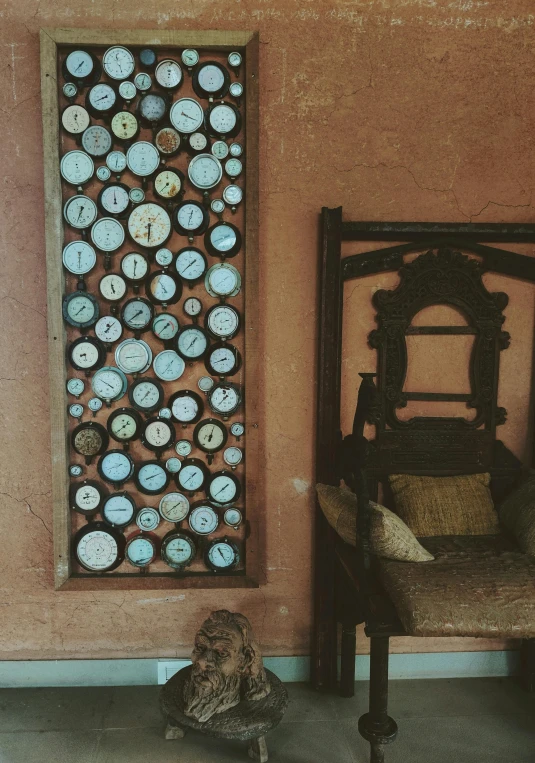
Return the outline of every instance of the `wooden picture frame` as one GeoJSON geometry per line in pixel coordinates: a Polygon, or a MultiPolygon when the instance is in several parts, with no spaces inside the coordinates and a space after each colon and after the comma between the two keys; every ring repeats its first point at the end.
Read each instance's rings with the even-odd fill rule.
{"type": "Polygon", "coordinates": [[[258,185],[258,76],[259,32],[237,31],[128,30],[46,28],[40,32],[44,160],[45,222],[50,394],[55,589],[65,590],[160,589],[195,588],[244,588],[259,586],[257,478],[259,465],[258,452],[258,185]],[[90,46],[110,46],[115,44],[137,46],[195,48],[241,52],[244,58],[245,104],[245,201],[246,207],[245,230],[246,252],[245,285],[245,419],[247,448],[245,494],[249,532],[246,549],[244,574],[178,577],[172,572],[155,577],[127,574],[82,575],[74,573],[71,567],[71,521],[69,505],[69,460],[65,349],[66,334],[62,314],[64,275],[60,253],[63,247],[62,202],[59,145],[59,111],[57,77],[59,47],[71,45],[90,46]]]}

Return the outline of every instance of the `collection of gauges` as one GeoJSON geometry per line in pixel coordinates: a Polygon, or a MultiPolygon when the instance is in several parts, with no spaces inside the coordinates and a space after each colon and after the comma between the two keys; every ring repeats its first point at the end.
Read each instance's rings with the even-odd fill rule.
{"type": "Polygon", "coordinates": [[[241,566],[243,549],[228,536],[244,525],[243,511],[237,507],[243,486],[235,471],[245,455],[238,443],[245,431],[242,421],[228,422],[243,407],[243,386],[231,380],[242,368],[241,352],[231,341],[239,334],[243,316],[229,300],[242,292],[242,276],[230,261],[242,250],[242,232],[224,216],[236,213],[242,200],[243,147],[238,138],[242,129],[241,101],[244,86],[238,81],[243,56],[232,51],[226,61],[202,60],[198,50],[183,50],[178,58],[158,58],[158,51],[147,48],[135,51],[116,45],[100,53],[79,49],[68,50],[62,62],[63,95],[67,102],[61,113],[61,125],[69,143],[60,160],[60,170],[67,192],[63,212],[68,238],[63,250],[63,266],[75,279],[76,288],[63,297],[63,319],[71,329],[66,358],[71,369],[89,378],[69,375],[66,391],[79,400],[84,394],[89,412],[81,401],[69,404],[69,415],[78,421],[70,435],[71,450],[96,468],[98,479],[86,478],[80,462],[70,464],[70,507],[88,521],[73,536],[73,556],[82,568],[93,573],[113,571],[125,560],[143,573],[158,559],[180,574],[197,558],[212,572],[227,572],[241,566]],[[197,379],[198,390],[180,388],[176,383],[195,362],[202,362],[207,373],[197,379]],[[154,497],[158,507],[138,505],[124,486],[131,481],[140,495],[154,497]],[[197,294],[185,296],[178,311],[185,287],[199,287],[214,302],[206,310],[197,294]],[[129,445],[139,442],[150,458],[133,459],[129,445]],[[225,467],[211,473],[209,466],[220,451],[225,467]],[[194,96],[177,94],[189,76],[194,96]],[[181,439],[176,428],[193,427],[191,439],[181,439]],[[155,532],[163,521],[175,526],[163,535],[155,532]],[[172,235],[183,237],[181,246],[169,248],[172,235]],[[95,420],[99,413],[108,415],[104,423],[95,420]],[[123,174],[138,181],[125,184],[123,174]],[[212,535],[223,527],[229,535],[212,535]],[[128,406],[118,403],[127,395],[128,406]],[[196,447],[202,457],[191,456],[196,447]],[[210,265],[207,256],[219,259],[210,265]],[[128,526],[137,528],[126,536],[128,526]]]}

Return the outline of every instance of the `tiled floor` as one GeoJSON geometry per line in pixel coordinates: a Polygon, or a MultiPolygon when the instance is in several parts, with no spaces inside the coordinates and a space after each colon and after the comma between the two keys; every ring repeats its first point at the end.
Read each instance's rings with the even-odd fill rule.
{"type": "MultiPolygon", "coordinates": [[[[163,721],[158,708],[159,686],[141,687],[0,690],[0,763],[232,763],[249,760],[243,743],[221,743],[190,731],[184,740],[166,741],[163,736],[163,721]]],[[[525,694],[513,679],[466,679],[462,680],[396,681],[391,683],[390,714],[397,720],[400,731],[398,739],[387,751],[386,763],[535,763],[535,696],[525,694]]],[[[367,685],[359,682],[353,700],[316,694],[305,684],[288,684],[291,703],[283,723],[267,737],[271,761],[283,763],[368,763],[367,745],[357,733],[357,719],[366,709],[367,685]]]]}

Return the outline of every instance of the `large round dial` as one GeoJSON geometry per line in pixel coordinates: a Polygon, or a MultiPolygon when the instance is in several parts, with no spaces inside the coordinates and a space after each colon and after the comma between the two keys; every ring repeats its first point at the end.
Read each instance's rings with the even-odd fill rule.
{"type": "Polygon", "coordinates": [[[228,257],[234,256],[240,251],[242,242],[241,234],[237,227],[229,223],[222,222],[218,222],[207,231],[205,235],[205,246],[211,255],[215,256],[228,257]]]}
{"type": "Polygon", "coordinates": [[[193,560],[196,554],[196,548],[192,539],[187,535],[183,533],[173,531],[165,536],[162,541],[161,552],[161,556],[163,561],[172,568],[180,570],[188,566],[193,560]]]}
{"type": "Polygon", "coordinates": [[[174,226],[176,231],[182,235],[190,236],[202,234],[206,229],[209,223],[209,215],[205,208],[197,201],[187,200],[178,205],[174,211],[174,226]]]}
{"type": "Polygon", "coordinates": [[[181,377],[185,370],[185,361],[173,350],[164,350],[154,357],[153,368],[157,377],[164,381],[175,381],[181,377]]]}
{"type": "Polygon", "coordinates": [[[66,57],[64,67],[65,67],[66,79],[71,77],[75,80],[82,80],[91,76],[94,72],[95,66],[95,62],[91,54],[83,50],[74,50],[66,57]]]}
{"type": "Polygon", "coordinates": [[[150,300],[155,303],[164,305],[177,303],[182,293],[182,284],[177,278],[166,271],[155,271],[150,276],[146,283],[146,293],[150,300]]]}
{"type": "Polygon", "coordinates": [[[127,540],[125,552],[126,559],[134,566],[140,568],[144,568],[151,564],[156,559],[156,547],[154,541],[150,537],[139,534],[127,540]]]}
{"type": "Polygon", "coordinates": [[[107,494],[106,489],[99,483],[93,480],[85,480],[81,483],[75,483],[71,485],[69,490],[71,508],[80,513],[86,516],[92,516],[98,511],[107,494]]]}
{"type": "Polygon", "coordinates": [[[239,564],[240,558],[239,550],[235,543],[224,538],[224,539],[213,541],[208,547],[205,553],[204,559],[207,566],[215,572],[221,572],[230,570],[234,568],[239,564]]]}
{"type": "Polygon", "coordinates": [[[84,229],[89,227],[93,224],[97,217],[98,213],[97,207],[94,201],[90,198],[81,194],[78,194],[68,199],[64,206],[64,218],[73,228],[80,229],[84,229]]]}
{"type": "Polygon", "coordinates": [[[139,245],[148,248],[155,248],[160,246],[167,241],[171,233],[171,220],[168,213],[161,205],[152,202],[148,202],[139,205],[132,211],[128,219],[128,231],[131,238],[139,245]]]}
{"type": "Polygon", "coordinates": [[[207,485],[206,491],[208,498],[216,504],[225,505],[238,500],[241,492],[241,487],[238,478],[232,472],[225,470],[213,473],[210,478],[207,485]]]}
{"type": "Polygon", "coordinates": [[[83,151],[78,150],[74,150],[65,154],[62,158],[60,164],[60,172],[65,181],[73,185],[80,186],[87,182],[94,175],[94,163],[91,157],[83,151]]]}
{"type": "Polygon", "coordinates": [[[210,418],[199,422],[196,426],[193,435],[194,443],[203,451],[209,453],[214,453],[222,449],[226,443],[227,439],[227,431],[224,425],[218,420],[210,418]]]}
{"type": "Polygon", "coordinates": [[[116,317],[109,315],[101,317],[95,325],[95,336],[103,342],[110,344],[120,339],[123,330],[120,322],[116,317]]]}
{"type": "Polygon", "coordinates": [[[134,283],[142,281],[146,276],[149,270],[149,265],[147,260],[144,255],[136,252],[129,252],[121,260],[121,270],[125,278],[134,283]]]}
{"type": "Polygon", "coordinates": [[[208,271],[205,278],[205,287],[209,294],[214,297],[222,297],[226,298],[236,296],[239,292],[241,288],[241,277],[239,271],[233,266],[226,262],[214,264],[208,271]]]}
{"type": "Polygon", "coordinates": [[[109,302],[117,302],[122,300],[127,290],[127,285],[124,279],[120,275],[113,273],[109,273],[101,278],[99,282],[99,290],[102,297],[109,302]]]}
{"type": "Polygon", "coordinates": [[[173,394],[169,399],[169,407],[171,408],[172,414],[175,420],[183,424],[187,424],[197,422],[202,415],[204,406],[201,398],[197,393],[187,390],[182,390],[173,394]]]}
{"type": "Polygon", "coordinates": [[[101,512],[104,521],[113,526],[121,528],[125,527],[132,522],[136,511],[136,507],[134,501],[127,492],[123,492],[110,495],[104,502],[101,512]]]}
{"type": "Polygon", "coordinates": [[[111,215],[122,215],[127,209],[130,203],[128,187],[120,183],[110,183],[102,188],[98,197],[98,203],[104,213],[111,215]]]}
{"type": "Polygon", "coordinates": [[[189,501],[182,493],[176,492],[172,492],[163,496],[159,505],[159,510],[162,517],[169,522],[179,523],[186,517],[189,511],[189,501]]]}
{"type": "Polygon", "coordinates": [[[189,493],[193,493],[202,489],[209,477],[208,469],[200,459],[191,458],[183,460],[181,469],[176,477],[176,481],[179,488],[189,493]]]}
{"type": "Polygon", "coordinates": [[[177,254],[175,265],[176,270],[182,279],[191,282],[198,280],[205,273],[207,266],[205,255],[199,249],[192,247],[187,247],[180,250],[177,254]]]}
{"type": "Polygon", "coordinates": [[[96,263],[96,253],[92,246],[86,242],[81,240],[71,242],[65,246],[62,257],[64,266],[68,271],[75,275],[82,275],[86,274],[92,270],[96,263]]]}
{"type": "Polygon", "coordinates": [[[179,332],[177,336],[177,352],[186,360],[196,360],[202,357],[208,348],[208,339],[206,334],[200,327],[193,325],[188,326],[184,326],[179,332]]]}
{"type": "Polygon", "coordinates": [[[61,116],[62,127],[69,133],[73,135],[79,135],[86,130],[90,123],[90,117],[88,112],[83,106],[76,104],[71,104],[64,109],[61,116]]]}
{"type": "Polygon", "coordinates": [[[240,317],[238,311],[234,308],[228,305],[215,305],[206,313],[205,320],[205,326],[213,337],[220,339],[230,339],[238,333],[240,326],[240,317]]]}
{"type": "Polygon", "coordinates": [[[109,417],[107,423],[107,428],[110,435],[114,440],[124,443],[137,439],[139,437],[142,423],[141,418],[137,412],[130,408],[121,408],[114,411],[109,417]]]}
{"type": "Polygon", "coordinates": [[[173,168],[168,168],[158,173],[154,179],[154,192],[161,198],[167,200],[171,200],[180,194],[183,189],[184,176],[182,172],[173,168]]]}
{"type": "Polygon", "coordinates": [[[136,175],[143,177],[153,174],[157,169],[160,163],[160,156],[153,144],[146,141],[138,141],[130,146],[126,155],[126,160],[128,168],[136,175]]]}
{"type": "Polygon", "coordinates": [[[167,112],[167,102],[161,95],[153,94],[147,94],[142,97],[138,105],[138,112],[141,119],[146,123],[155,125],[163,120],[167,112]]]}
{"type": "Polygon", "coordinates": [[[125,80],[132,74],[135,68],[135,62],[133,54],[127,48],[120,46],[114,46],[107,49],[103,55],[102,61],[104,70],[111,79],[118,80],[125,80]]]}
{"type": "Polygon", "coordinates": [[[110,150],[112,146],[112,139],[111,135],[107,129],[99,125],[95,125],[87,128],[84,132],[81,140],[82,146],[87,153],[94,157],[101,157],[106,155],[110,150]]]}
{"type": "Polygon", "coordinates": [[[78,328],[87,328],[95,324],[99,317],[99,306],[97,300],[89,293],[82,291],[79,291],[66,295],[63,300],[63,318],[69,324],[78,328]]]}
{"type": "MultiPolygon", "coordinates": [[[[154,319],[152,323],[152,331],[157,338],[163,341],[168,341],[175,337],[179,329],[179,324],[176,318],[169,313],[159,313],[154,319]]],[[[156,369],[155,372],[159,375],[156,369]]]]}
{"type": "Polygon", "coordinates": [[[169,476],[163,467],[157,461],[149,461],[142,464],[138,469],[136,474],[135,481],[139,491],[148,495],[156,495],[165,491],[169,483],[169,476]]]}
{"type": "Polygon", "coordinates": [[[157,82],[161,87],[168,89],[177,89],[182,82],[183,78],[182,70],[179,64],[175,61],[171,59],[164,59],[157,64],[154,74],[157,82]]]}
{"type": "Polygon", "coordinates": [[[99,572],[112,571],[123,561],[125,542],[123,535],[101,522],[91,522],[79,530],[73,538],[73,548],[76,559],[81,566],[90,571],[99,572]]]}
{"type": "Polygon", "coordinates": [[[99,117],[105,115],[111,111],[115,105],[117,100],[117,96],[114,88],[110,85],[106,83],[98,83],[87,92],[86,105],[91,112],[99,117]]]}
{"type": "Polygon", "coordinates": [[[153,412],[162,406],[164,395],[163,390],[159,382],[154,379],[139,379],[131,385],[128,393],[131,404],[135,406],[138,410],[145,412],[153,412]]]}
{"type": "Polygon", "coordinates": [[[143,373],[150,367],[152,360],[152,352],[150,346],[142,340],[132,339],[126,339],[118,345],[115,351],[115,361],[119,369],[126,373],[130,373],[134,374],[143,373]]]}
{"type": "Polygon", "coordinates": [[[187,520],[192,531],[200,535],[208,535],[216,531],[219,524],[219,517],[215,510],[209,505],[202,502],[194,507],[193,507],[187,520]]]}
{"type": "Polygon", "coordinates": [[[188,176],[193,185],[202,190],[210,189],[217,185],[220,181],[222,176],[222,168],[221,164],[217,158],[211,154],[197,154],[191,161],[188,167],[188,176]]]}
{"type": "Polygon", "coordinates": [[[153,318],[154,311],[152,305],[148,300],[141,298],[133,298],[124,303],[121,312],[121,318],[124,324],[130,329],[136,332],[140,332],[146,330],[149,326],[153,318]]]}
{"type": "Polygon", "coordinates": [[[94,245],[103,252],[112,252],[121,247],[125,239],[125,232],[123,226],[116,219],[109,217],[104,217],[95,222],[91,230],[91,239],[94,245]]]}
{"type": "Polygon", "coordinates": [[[184,98],[178,100],[172,105],[169,116],[172,124],[178,132],[188,134],[197,131],[203,123],[204,119],[204,114],[201,104],[197,101],[191,98],[184,98]]]}
{"type": "Polygon", "coordinates": [[[75,369],[88,372],[102,366],[104,362],[106,354],[105,348],[97,338],[81,336],[70,345],[68,352],[68,357],[71,364],[75,369]]]}
{"type": "Polygon", "coordinates": [[[94,395],[102,400],[109,401],[115,401],[123,397],[126,392],[127,386],[127,380],[123,372],[119,369],[112,366],[100,368],[94,375],[91,381],[91,385],[94,395]]]}
{"type": "Polygon", "coordinates": [[[110,483],[119,485],[127,481],[131,478],[134,471],[134,463],[132,459],[128,454],[121,450],[110,450],[103,455],[100,459],[97,468],[99,473],[104,480],[110,483]]]}
{"type": "Polygon", "coordinates": [[[227,137],[231,137],[235,135],[239,132],[241,125],[241,120],[239,110],[231,104],[225,103],[215,105],[208,110],[206,120],[208,129],[215,134],[227,137]]]}
{"type": "Polygon", "coordinates": [[[222,97],[227,93],[230,82],[230,77],[226,68],[217,62],[213,61],[208,61],[198,66],[195,72],[192,81],[192,85],[195,92],[198,96],[208,98],[218,98],[222,97]]]}
{"type": "Polygon", "coordinates": [[[214,412],[224,417],[228,417],[234,413],[239,407],[241,403],[241,394],[238,386],[230,383],[219,383],[212,388],[208,395],[208,401],[211,408],[214,412]]]}
{"type": "Polygon", "coordinates": [[[126,168],[126,156],[124,152],[115,150],[109,153],[106,158],[106,164],[110,171],[117,173],[122,173],[126,168]]]}
{"type": "Polygon", "coordinates": [[[144,427],[141,436],[142,444],[148,449],[159,453],[172,445],[176,438],[175,429],[171,422],[160,417],[148,420],[144,427]]]}

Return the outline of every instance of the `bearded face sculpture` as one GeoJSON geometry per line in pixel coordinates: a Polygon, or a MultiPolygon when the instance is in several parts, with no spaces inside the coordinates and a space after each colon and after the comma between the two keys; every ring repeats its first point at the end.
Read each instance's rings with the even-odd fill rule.
{"type": "Polygon", "coordinates": [[[196,636],[192,658],[193,666],[189,677],[184,686],[184,713],[200,722],[204,722],[217,713],[221,713],[236,705],[242,700],[260,700],[268,695],[271,688],[264,669],[260,652],[254,638],[251,626],[247,618],[240,614],[220,610],[212,613],[202,625],[196,636]]]}

